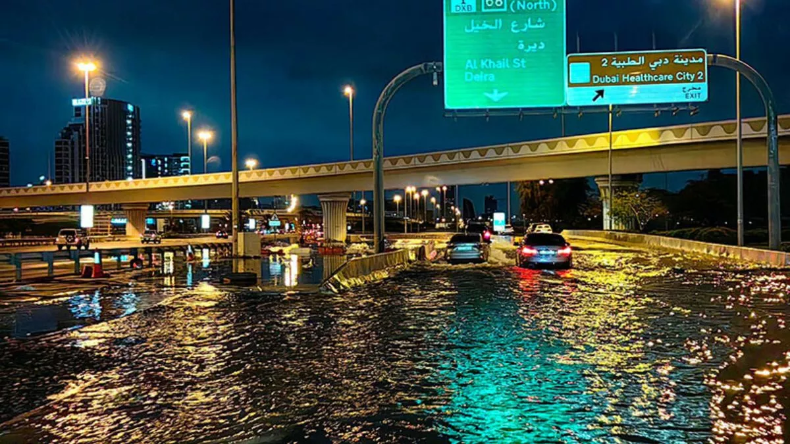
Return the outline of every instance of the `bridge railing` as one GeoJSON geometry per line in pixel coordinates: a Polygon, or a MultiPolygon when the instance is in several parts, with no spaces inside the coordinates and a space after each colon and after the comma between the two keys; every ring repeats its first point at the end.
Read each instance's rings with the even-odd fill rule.
{"type": "Polygon", "coordinates": [[[230,249],[232,244],[225,242],[220,243],[209,242],[205,243],[177,245],[165,245],[153,247],[137,247],[106,249],[58,251],[40,252],[28,252],[16,253],[12,252],[0,253],[0,264],[9,265],[13,267],[15,271],[14,281],[19,282],[23,280],[24,264],[39,263],[45,263],[47,267],[46,277],[51,278],[55,277],[55,262],[73,262],[73,275],[81,274],[82,260],[86,258],[96,258],[96,254],[100,255],[99,260],[103,262],[103,258],[113,258],[116,265],[116,270],[121,270],[125,262],[133,258],[143,257],[147,259],[147,268],[153,268],[153,258],[155,254],[161,255],[166,252],[186,252],[191,246],[194,251],[206,249],[217,251],[230,249]]]}

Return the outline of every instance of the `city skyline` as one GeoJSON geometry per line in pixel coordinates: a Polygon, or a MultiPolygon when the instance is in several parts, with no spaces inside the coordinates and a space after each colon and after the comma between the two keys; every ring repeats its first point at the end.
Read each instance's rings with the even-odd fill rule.
{"type": "MultiPolygon", "coordinates": [[[[147,0],[132,10],[91,0],[82,3],[104,21],[84,20],[72,7],[40,1],[11,3],[12,24],[0,42],[10,52],[10,68],[1,75],[20,79],[24,87],[12,90],[8,99],[12,106],[0,111],[0,131],[15,148],[11,162],[21,159],[19,151],[31,152],[44,159],[74,98],[81,96],[81,78],[72,63],[84,54],[95,58],[100,66],[96,74],[108,80],[106,97],[127,101],[140,107],[147,117],[142,139],[148,153],[161,154],[186,150],[185,124],[180,115],[185,108],[194,111],[193,133],[206,126],[216,133],[210,148],[214,161],[211,170],[229,170],[229,113],[226,21],[214,19],[227,14],[226,5],[219,4],[176,1],[164,6],[147,0]],[[149,20],[151,32],[138,36],[125,17],[149,20]],[[34,121],[18,120],[17,108],[35,107],[41,118],[34,121]],[[183,12],[184,21],[161,19],[155,11],[169,12],[176,9],[183,12]],[[47,18],[32,28],[23,28],[24,18],[43,14],[47,18]]],[[[441,18],[441,6],[418,2],[397,6],[372,6],[353,0],[337,9],[325,4],[306,11],[292,5],[238,4],[240,163],[249,157],[259,159],[261,168],[345,160],[348,156],[348,114],[343,89],[347,83],[355,87],[357,158],[370,158],[370,121],[373,105],[383,86],[402,69],[422,61],[441,60],[442,46],[441,27],[432,26],[441,18]],[[379,15],[426,24],[424,32],[403,31],[397,19],[378,22],[366,18],[379,15]],[[254,25],[256,16],[268,24],[264,27],[254,25]],[[335,34],[334,39],[320,39],[321,34],[335,34]],[[344,38],[364,34],[370,39],[344,38]]],[[[572,0],[568,6],[569,52],[576,52],[575,35],[578,31],[583,52],[615,49],[612,28],[618,31],[619,50],[650,49],[655,30],[657,48],[698,47],[729,55],[734,51],[732,10],[719,0],[700,0],[688,3],[651,1],[615,2],[615,14],[572,0]]],[[[386,155],[398,155],[560,136],[561,123],[550,115],[518,118],[444,118],[442,90],[425,81],[415,82],[399,94],[387,116],[386,155]]],[[[781,110],[787,109],[790,97],[782,91],[780,80],[787,60],[770,57],[770,49],[758,42],[765,40],[779,41],[788,33],[779,27],[756,25],[780,16],[789,6],[757,1],[744,4],[744,60],[758,68],[775,89],[781,110]]],[[[698,116],[626,114],[615,120],[616,128],[655,126],[731,118],[734,114],[734,76],[721,69],[711,72],[711,102],[702,105],[698,116]]],[[[568,134],[603,131],[606,117],[589,115],[580,119],[568,116],[566,126],[568,134]]],[[[47,166],[20,162],[11,174],[13,185],[34,181],[47,166]]],[[[749,84],[744,89],[744,116],[761,116],[761,105],[749,84]]],[[[674,174],[670,188],[680,188],[688,174],[674,174]]],[[[199,164],[200,150],[193,150],[193,165],[199,164]]]]}

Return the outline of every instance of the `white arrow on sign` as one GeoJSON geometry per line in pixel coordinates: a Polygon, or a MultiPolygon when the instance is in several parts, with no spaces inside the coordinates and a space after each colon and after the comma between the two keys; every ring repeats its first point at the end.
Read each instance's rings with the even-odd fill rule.
{"type": "Polygon", "coordinates": [[[499,92],[498,89],[493,89],[495,90],[491,93],[484,93],[484,95],[495,102],[498,102],[506,96],[509,94],[506,92],[499,92]]]}

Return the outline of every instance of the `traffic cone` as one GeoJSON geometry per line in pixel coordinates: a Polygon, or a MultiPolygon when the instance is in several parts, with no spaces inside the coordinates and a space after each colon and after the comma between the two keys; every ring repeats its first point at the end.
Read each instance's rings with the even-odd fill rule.
{"type": "Polygon", "coordinates": [[[92,276],[92,278],[101,278],[105,277],[101,263],[98,263],[93,265],[92,276]]]}

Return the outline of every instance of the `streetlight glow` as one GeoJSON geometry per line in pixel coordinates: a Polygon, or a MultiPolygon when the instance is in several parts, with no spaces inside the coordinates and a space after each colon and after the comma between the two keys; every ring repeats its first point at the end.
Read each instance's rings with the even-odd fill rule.
{"type": "Polygon", "coordinates": [[[76,65],[79,70],[85,72],[91,72],[97,70],[97,65],[93,62],[89,61],[87,62],[78,62],[76,65]]]}
{"type": "Polygon", "coordinates": [[[192,114],[193,115],[191,111],[184,111],[182,114],[183,119],[188,121],[192,118],[192,114]]]}
{"type": "Polygon", "coordinates": [[[354,90],[350,85],[346,85],[344,89],[344,95],[349,97],[353,96],[354,92],[354,90]]]}
{"type": "Polygon", "coordinates": [[[359,201],[359,202],[361,206],[363,206],[367,204],[366,198],[365,200],[364,198],[359,201]]]}
{"type": "Polygon", "coordinates": [[[402,196],[398,195],[395,195],[393,198],[393,199],[396,203],[400,203],[402,199],[402,196]]]}
{"type": "Polygon", "coordinates": [[[256,166],[257,168],[258,162],[256,159],[247,159],[245,162],[245,166],[251,170],[254,170],[256,166]]]}
{"type": "Polygon", "coordinates": [[[211,139],[213,135],[212,132],[208,131],[200,131],[198,134],[198,136],[201,140],[206,141],[210,140],[211,139]]]}
{"type": "Polygon", "coordinates": [[[422,196],[425,197],[430,193],[426,190],[422,190],[421,193],[422,196]]]}

